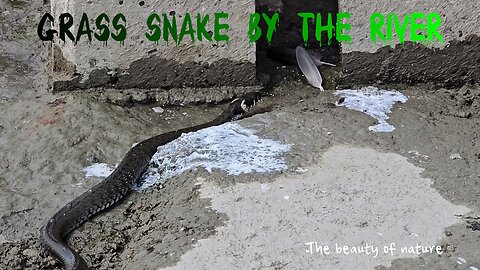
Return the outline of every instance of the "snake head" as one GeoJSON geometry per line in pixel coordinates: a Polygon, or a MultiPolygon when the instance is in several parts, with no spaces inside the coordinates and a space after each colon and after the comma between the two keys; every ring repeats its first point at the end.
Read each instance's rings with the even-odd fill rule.
{"type": "Polygon", "coordinates": [[[238,98],[237,98],[231,102],[226,112],[228,113],[228,118],[230,121],[234,121],[239,119],[241,118],[249,111],[254,107],[257,102],[261,100],[261,94],[258,92],[252,92],[244,95],[238,98]]]}

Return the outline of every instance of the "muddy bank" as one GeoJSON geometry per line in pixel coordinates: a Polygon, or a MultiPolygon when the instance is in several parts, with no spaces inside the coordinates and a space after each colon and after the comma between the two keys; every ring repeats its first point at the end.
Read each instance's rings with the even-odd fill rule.
{"type": "MultiPolygon", "coordinates": [[[[0,269],[61,269],[59,264],[42,250],[37,239],[38,232],[52,214],[69,201],[97,183],[101,179],[85,178],[82,169],[94,162],[117,163],[134,143],[159,133],[208,121],[217,116],[226,104],[212,105],[165,107],[162,114],[153,113],[150,106],[141,106],[133,102],[127,102],[130,107],[117,106],[77,93],[62,93],[54,95],[48,92],[46,73],[48,56],[47,47],[37,43],[34,34],[29,33],[25,39],[18,40],[15,34],[0,37],[2,47],[0,67],[0,154],[0,269]]],[[[284,68],[278,74],[293,74],[274,85],[274,97],[266,98],[263,104],[275,106],[273,112],[242,121],[242,125],[257,131],[260,136],[292,144],[292,150],[285,155],[289,168],[283,175],[296,175],[299,168],[308,168],[321,163],[323,155],[335,145],[352,145],[403,156],[411,164],[424,170],[421,176],[432,180],[432,188],[450,203],[469,208],[473,211],[459,218],[460,223],[447,228],[430,225],[436,230],[445,230],[437,244],[445,248],[444,255],[427,254],[412,258],[395,260],[390,267],[379,265],[379,269],[417,269],[456,268],[459,256],[479,266],[478,241],[480,236],[475,219],[480,213],[480,150],[479,85],[472,85],[447,89],[429,85],[406,86],[393,85],[410,99],[404,104],[395,106],[389,122],[397,128],[394,133],[372,133],[367,128],[377,122],[363,113],[330,106],[338,98],[330,91],[320,93],[310,87],[292,70],[284,68]]],[[[274,183],[281,174],[254,174],[230,176],[216,170],[211,175],[203,169],[189,171],[172,179],[162,188],[157,187],[134,193],[115,208],[94,218],[75,232],[69,241],[85,258],[94,269],[156,269],[177,265],[186,253],[195,249],[200,240],[213,239],[219,229],[227,227],[231,219],[225,212],[212,209],[212,200],[201,196],[199,182],[208,182],[222,190],[232,188],[241,183],[257,186],[274,183]]],[[[19,20],[26,9],[43,9],[42,4],[25,4],[11,11],[19,20]]],[[[264,267],[288,267],[281,262],[264,267]]],[[[248,222],[261,224],[263,216],[248,222]]],[[[238,242],[249,243],[249,238],[239,238],[238,242]]],[[[293,223],[286,223],[279,231],[293,223]]],[[[28,29],[34,29],[32,22],[28,29]]]]}
{"type": "MultiPolygon", "coordinates": [[[[88,223],[71,236],[69,241],[75,249],[83,253],[88,264],[94,269],[156,269],[155,264],[168,266],[176,263],[178,255],[185,252],[201,239],[209,237],[215,233],[215,228],[224,224],[229,219],[226,215],[215,212],[207,207],[209,205],[207,200],[198,199],[198,188],[190,178],[179,178],[166,184],[163,189],[154,188],[127,198],[119,207],[88,223]],[[207,223],[197,221],[204,218],[207,223]]],[[[35,233],[28,233],[26,237],[20,241],[7,242],[2,244],[0,250],[0,264],[3,269],[62,269],[60,264],[46,253],[38,241],[35,233]]]]}
{"type": "MultiPolygon", "coordinates": [[[[10,269],[58,269],[59,265],[42,251],[37,241],[37,232],[49,216],[69,200],[99,181],[85,178],[80,170],[94,159],[112,164],[120,160],[133,142],[170,129],[207,121],[220,112],[221,107],[168,108],[163,114],[155,114],[145,107],[122,108],[75,96],[65,96],[63,102],[42,99],[5,104],[0,107],[3,115],[9,119],[2,130],[2,150],[13,154],[3,157],[6,166],[2,167],[4,203],[2,223],[1,266],[10,269]],[[37,113],[20,115],[25,105],[37,113]],[[48,115],[47,119],[36,119],[38,115],[48,115]]],[[[294,144],[292,150],[286,156],[290,171],[317,163],[322,154],[333,145],[348,144],[401,154],[418,167],[427,169],[422,175],[435,180],[433,186],[450,202],[471,208],[478,215],[480,204],[476,195],[480,193],[478,163],[479,117],[463,118],[463,111],[473,108],[458,105],[458,101],[450,97],[449,90],[430,87],[402,88],[402,92],[409,97],[409,101],[396,109],[390,121],[397,129],[392,133],[371,133],[367,128],[376,121],[362,113],[329,106],[337,98],[330,92],[320,93],[300,82],[275,88],[275,97],[264,99],[264,105],[275,104],[274,112],[242,121],[242,125],[253,128],[268,138],[294,144]],[[458,153],[463,159],[452,160],[449,155],[458,153]]],[[[95,218],[74,233],[70,241],[95,269],[156,269],[173,265],[201,239],[210,237],[230,219],[225,214],[209,209],[210,201],[200,197],[195,183],[200,179],[207,179],[223,187],[252,182],[270,183],[276,176],[256,174],[233,177],[220,172],[209,174],[203,170],[194,170],[170,180],[163,189],[153,188],[141,193],[135,193],[116,208],[95,218]]],[[[472,254],[479,233],[468,228],[466,223],[448,228],[450,236],[440,242],[453,248],[442,258],[426,255],[418,259],[408,259],[407,265],[416,266],[427,260],[432,268],[440,262],[451,263],[451,256],[472,254]]],[[[471,86],[471,92],[479,90],[478,86],[471,86]]]]}

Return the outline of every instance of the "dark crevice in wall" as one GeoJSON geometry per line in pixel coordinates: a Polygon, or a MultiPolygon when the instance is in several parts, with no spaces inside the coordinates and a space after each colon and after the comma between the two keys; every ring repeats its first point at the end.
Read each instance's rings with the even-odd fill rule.
{"type": "MultiPolygon", "coordinates": [[[[331,45],[323,44],[321,47],[319,43],[315,38],[315,24],[310,21],[309,28],[309,38],[307,44],[304,43],[302,35],[302,18],[297,15],[301,12],[310,12],[315,14],[319,13],[322,14],[322,25],[326,25],[328,13],[332,14],[334,23],[339,9],[338,0],[315,1],[307,0],[257,0],[256,5],[256,12],[271,15],[276,12],[280,12],[280,21],[276,33],[274,33],[270,44],[264,36],[257,42],[257,77],[259,81],[264,82],[268,80],[274,82],[283,79],[298,79],[298,69],[296,65],[295,55],[288,54],[284,56],[274,57],[269,52],[287,49],[294,49],[300,45],[305,46],[309,52],[317,56],[321,56],[322,60],[331,63],[339,63],[341,59],[340,54],[340,44],[333,38],[331,45]]],[[[259,24],[263,32],[266,32],[268,26],[264,23],[259,24]]],[[[323,31],[322,40],[324,41],[328,40],[327,33],[323,31]]]]}

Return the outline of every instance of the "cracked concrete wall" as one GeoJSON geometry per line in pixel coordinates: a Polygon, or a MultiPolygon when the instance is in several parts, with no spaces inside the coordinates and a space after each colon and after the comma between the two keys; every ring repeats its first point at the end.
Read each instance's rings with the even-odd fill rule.
{"type": "Polygon", "coordinates": [[[356,0],[349,1],[339,0],[339,6],[340,12],[348,12],[352,15],[348,21],[351,25],[350,35],[352,39],[350,44],[342,43],[343,77],[340,84],[344,87],[355,85],[360,85],[394,83],[433,83],[448,87],[460,86],[469,83],[480,83],[480,45],[480,1],[440,0],[424,1],[416,0],[390,1],[356,0]],[[439,28],[444,40],[442,44],[438,42],[424,44],[411,43],[408,35],[404,46],[398,46],[399,42],[395,36],[391,47],[380,42],[374,44],[370,39],[370,15],[376,12],[384,14],[395,13],[400,16],[414,12],[430,13],[435,12],[439,13],[442,19],[442,24],[439,28]]]}
{"type": "Polygon", "coordinates": [[[255,12],[255,3],[249,0],[181,1],[114,1],[108,4],[100,4],[93,1],[61,0],[51,0],[52,14],[58,24],[59,14],[68,12],[73,15],[75,23],[72,33],[76,36],[76,30],[84,11],[89,17],[91,26],[95,32],[95,19],[102,13],[106,13],[111,21],[117,13],[123,13],[127,20],[127,36],[123,45],[111,39],[105,44],[93,38],[90,44],[85,35],[76,46],[70,41],[64,43],[57,39],[53,48],[54,68],[53,85],[54,91],[76,89],[102,87],[125,88],[165,88],[231,86],[255,85],[255,44],[251,44],[248,39],[248,14],[255,12]],[[229,24],[228,34],[230,42],[201,41],[195,40],[193,45],[189,36],[177,46],[172,40],[168,44],[162,39],[156,44],[145,37],[147,30],[147,17],[154,12],[161,14],[176,15],[179,31],[186,12],[191,14],[194,29],[196,24],[196,14],[210,15],[210,21],[206,29],[213,31],[214,13],[224,12],[229,14],[229,18],[221,21],[229,24]],[[184,77],[181,81],[176,78],[180,76],[184,77]],[[74,64],[74,71],[70,68],[66,69],[74,64]]]}

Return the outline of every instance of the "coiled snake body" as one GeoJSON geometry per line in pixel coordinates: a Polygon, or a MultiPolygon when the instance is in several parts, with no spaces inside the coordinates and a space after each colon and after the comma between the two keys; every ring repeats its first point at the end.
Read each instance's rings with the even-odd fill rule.
{"type": "Polygon", "coordinates": [[[85,260],[67,244],[65,237],[85,222],[94,215],[110,207],[119,201],[131,192],[134,185],[137,184],[149,164],[152,157],[156,152],[158,147],[168,143],[176,139],[185,133],[194,132],[204,128],[219,125],[248,116],[247,112],[260,100],[261,96],[259,93],[250,93],[232,101],[227,109],[218,117],[212,121],[192,127],[176,130],[158,135],[145,140],[131,148],[117,167],[107,178],[91,189],[85,192],[59,210],[47,223],[41,230],[40,236],[40,240],[53,255],[63,262],[66,270],[84,270],[89,269],[85,260]]]}

